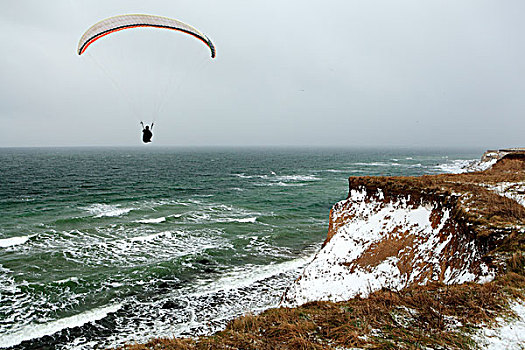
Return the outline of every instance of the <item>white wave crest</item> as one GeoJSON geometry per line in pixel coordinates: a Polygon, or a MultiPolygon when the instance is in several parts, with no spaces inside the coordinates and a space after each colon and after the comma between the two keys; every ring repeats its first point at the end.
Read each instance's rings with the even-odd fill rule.
{"type": "Polygon", "coordinates": [[[135,222],[139,223],[150,224],[161,223],[166,221],[166,219],[165,217],[162,217],[158,218],[153,218],[138,220],[135,222]]]}
{"type": "Polygon", "coordinates": [[[345,169],[328,169],[324,170],[325,172],[336,173],[344,173],[352,171],[353,170],[345,169]]]}
{"type": "Polygon", "coordinates": [[[282,175],[280,176],[276,176],[275,180],[280,181],[317,181],[321,179],[319,178],[314,175],[282,175]]]}
{"type": "Polygon", "coordinates": [[[292,270],[299,270],[312,260],[315,254],[311,254],[311,255],[300,257],[296,259],[287,261],[281,263],[259,266],[261,265],[249,265],[237,269],[231,272],[210,284],[201,288],[199,292],[193,294],[196,296],[208,294],[215,291],[228,290],[245,287],[273,276],[292,270]]]}
{"type": "Polygon", "coordinates": [[[241,178],[252,179],[267,179],[273,181],[283,182],[303,181],[301,182],[308,181],[317,181],[322,180],[314,175],[278,175],[272,171],[270,176],[266,175],[247,175],[243,173],[239,174],[233,174],[233,175],[241,178]]]}
{"type": "Polygon", "coordinates": [[[279,181],[279,182],[260,183],[255,183],[255,186],[278,186],[285,187],[289,186],[292,187],[296,187],[305,186],[305,184],[303,183],[291,183],[279,181]]]}
{"type": "Polygon", "coordinates": [[[168,231],[164,232],[162,232],[144,236],[134,237],[130,239],[132,243],[133,242],[142,242],[151,241],[156,239],[160,237],[168,237],[168,238],[172,237],[172,233],[168,231]]]}
{"type": "Polygon", "coordinates": [[[231,175],[236,176],[240,178],[250,179],[255,178],[262,178],[264,179],[269,177],[266,175],[247,175],[243,173],[239,173],[241,174],[233,174],[231,175]]]}
{"type": "Polygon", "coordinates": [[[218,221],[221,222],[230,222],[249,223],[255,223],[257,219],[257,217],[251,217],[247,218],[228,218],[220,220],[218,221]]]}
{"type": "Polygon", "coordinates": [[[26,243],[32,236],[33,235],[27,235],[29,236],[10,237],[11,238],[0,239],[0,247],[3,248],[19,245],[26,243]]]}
{"type": "Polygon", "coordinates": [[[135,209],[136,208],[123,208],[118,205],[98,204],[94,204],[90,206],[83,209],[86,210],[97,218],[102,217],[116,217],[124,215],[135,209]]]}
{"type": "Polygon", "coordinates": [[[17,345],[27,340],[43,337],[47,335],[51,335],[64,329],[78,327],[90,322],[96,321],[104,318],[110,313],[115,312],[121,308],[122,304],[115,304],[109,306],[93,309],[80,314],[60,319],[50,322],[42,324],[31,324],[23,326],[14,332],[0,335],[0,347],[9,347],[17,345]]]}
{"type": "Polygon", "coordinates": [[[390,166],[394,163],[378,162],[367,162],[369,163],[363,162],[355,162],[357,163],[352,163],[353,165],[364,166],[390,166]]]}
{"type": "Polygon", "coordinates": [[[445,173],[454,173],[452,174],[463,173],[467,171],[468,171],[468,167],[475,161],[473,160],[453,160],[450,162],[444,163],[436,166],[435,168],[445,173]]]}

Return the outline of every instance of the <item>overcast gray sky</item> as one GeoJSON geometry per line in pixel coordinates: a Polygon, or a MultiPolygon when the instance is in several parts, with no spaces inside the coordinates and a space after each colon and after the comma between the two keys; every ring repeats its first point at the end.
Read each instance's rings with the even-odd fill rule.
{"type": "Polygon", "coordinates": [[[0,120],[2,127],[0,146],[129,146],[141,144],[139,121],[155,122],[154,145],[302,145],[323,146],[496,147],[525,146],[525,1],[443,0],[383,1],[325,0],[321,1],[243,0],[200,1],[72,0],[2,0],[0,4],[0,120]],[[209,36],[217,47],[217,59],[211,59],[207,48],[202,42],[182,33],[156,29],[133,29],[112,34],[92,44],[84,55],[78,56],[76,51],[79,38],[92,24],[107,17],[128,13],[146,13],[176,18],[194,26],[209,36]]]}

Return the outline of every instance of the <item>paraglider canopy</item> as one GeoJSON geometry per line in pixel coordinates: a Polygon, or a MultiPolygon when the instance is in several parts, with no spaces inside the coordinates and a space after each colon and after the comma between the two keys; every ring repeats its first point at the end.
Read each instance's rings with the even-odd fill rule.
{"type": "Polygon", "coordinates": [[[197,38],[206,44],[211,51],[211,57],[214,58],[216,53],[215,47],[209,38],[197,29],[189,25],[177,20],[160,16],[140,14],[129,14],[111,17],[103,20],[95,24],[86,31],[82,36],[78,45],[78,55],[82,55],[91,44],[97,40],[109,34],[122,30],[140,27],[151,27],[175,30],[189,34],[197,38]]]}

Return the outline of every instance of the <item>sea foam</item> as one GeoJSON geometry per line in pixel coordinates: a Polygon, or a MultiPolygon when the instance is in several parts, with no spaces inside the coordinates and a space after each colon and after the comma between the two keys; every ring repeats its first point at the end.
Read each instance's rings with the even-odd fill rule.
{"type": "Polygon", "coordinates": [[[249,217],[247,218],[227,218],[218,220],[218,222],[231,222],[248,223],[255,223],[257,219],[257,217],[249,217]]]}
{"type": "Polygon", "coordinates": [[[104,217],[116,217],[124,215],[135,209],[136,208],[122,208],[118,205],[98,204],[94,204],[90,206],[85,208],[83,208],[92,214],[97,218],[104,217]]]}
{"type": "Polygon", "coordinates": [[[154,218],[138,220],[136,222],[140,223],[149,224],[161,223],[166,221],[166,218],[164,217],[160,217],[158,218],[154,218]]]}
{"type": "Polygon", "coordinates": [[[19,245],[26,243],[32,236],[28,235],[29,236],[22,236],[0,239],[0,247],[3,248],[19,245]]]}
{"type": "Polygon", "coordinates": [[[445,173],[463,173],[467,171],[468,166],[474,162],[474,160],[453,160],[453,161],[446,163],[435,166],[437,167],[435,168],[445,173]]]}
{"type": "Polygon", "coordinates": [[[0,335],[0,347],[9,347],[17,345],[24,341],[43,337],[47,335],[51,335],[64,329],[69,328],[79,327],[87,323],[103,319],[110,313],[115,312],[121,308],[122,304],[115,304],[109,306],[93,309],[73,316],[67,317],[43,324],[31,324],[23,326],[15,332],[0,335]]]}

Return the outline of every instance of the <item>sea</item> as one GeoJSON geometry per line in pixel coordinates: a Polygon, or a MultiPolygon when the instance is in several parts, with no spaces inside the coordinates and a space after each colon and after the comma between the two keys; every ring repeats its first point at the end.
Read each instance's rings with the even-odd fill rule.
{"type": "Polygon", "coordinates": [[[481,158],[482,150],[443,150],[336,148],[140,148],[0,148],[0,348],[21,349],[95,349],[144,342],[154,337],[189,337],[210,334],[223,328],[229,320],[247,313],[256,314],[279,305],[281,296],[319,249],[327,234],[329,211],[335,203],[347,197],[349,176],[403,175],[407,176],[458,172],[471,161],[481,158]]]}

